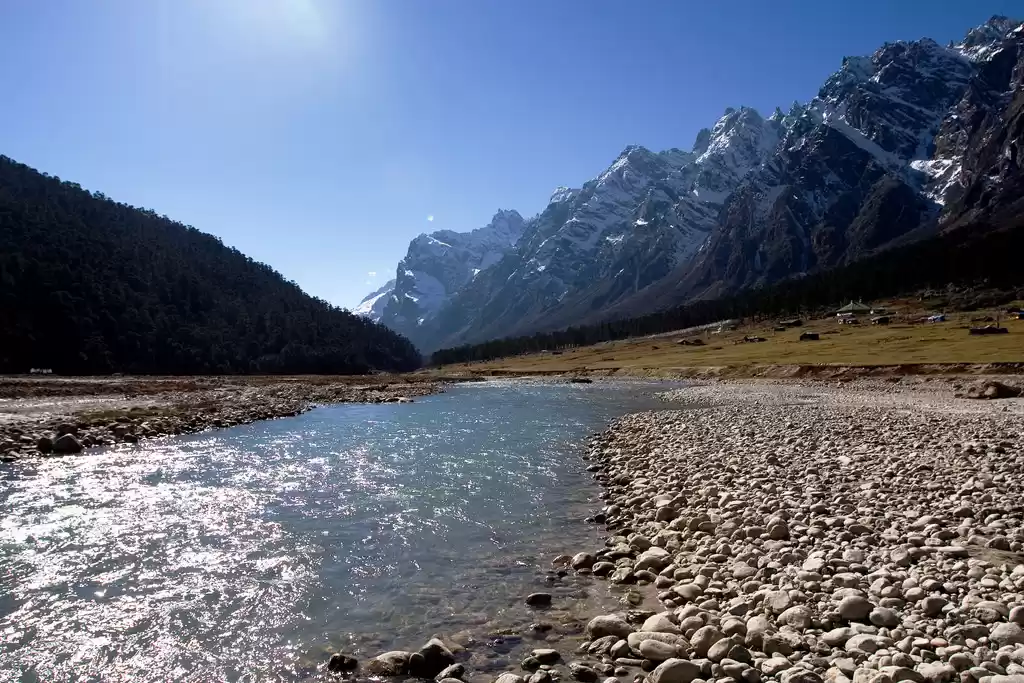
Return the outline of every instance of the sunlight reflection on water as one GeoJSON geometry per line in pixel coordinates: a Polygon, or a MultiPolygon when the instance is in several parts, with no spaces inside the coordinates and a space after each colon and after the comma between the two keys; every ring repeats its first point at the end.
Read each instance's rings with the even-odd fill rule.
{"type": "Polygon", "coordinates": [[[169,438],[80,457],[20,462],[0,469],[0,500],[6,513],[0,524],[0,678],[27,681],[304,680],[314,676],[329,650],[344,646],[363,656],[384,648],[417,646],[433,632],[449,633],[490,619],[530,619],[521,597],[537,588],[551,555],[599,541],[599,530],[580,521],[596,491],[576,454],[584,436],[622,412],[654,406],[651,385],[530,385],[499,382],[459,388],[409,404],[328,406],[300,416],[188,437],[169,438]]]}

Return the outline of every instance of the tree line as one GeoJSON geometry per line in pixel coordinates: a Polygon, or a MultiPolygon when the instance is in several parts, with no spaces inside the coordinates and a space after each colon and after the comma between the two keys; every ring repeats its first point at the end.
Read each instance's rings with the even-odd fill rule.
{"type": "MultiPolygon", "coordinates": [[[[711,300],[699,300],[652,314],[512,338],[500,339],[436,351],[430,359],[433,365],[482,361],[528,353],[585,346],[602,342],[674,331],[727,319],[759,320],[777,317],[814,314],[833,309],[853,299],[870,300],[924,290],[946,289],[949,285],[970,286],[1004,293],[1003,299],[1024,298],[1024,252],[1024,219],[1017,219],[1013,224],[996,227],[976,224],[918,242],[885,251],[848,265],[711,300]]],[[[971,301],[964,301],[962,305],[970,309],[971,301]]]]}
{"type": "Polygon", "coordinates": [[[190,374],[203,373],[357,373],[414,370],[422,360],[411,342],[388,329],[307,294],[270,267],[226,246],[217,238],[145,209],[128,206],[0,156],[0,373],[26,372],[31,368],[51,368],[61,374],[130,373],[190,374]]]}

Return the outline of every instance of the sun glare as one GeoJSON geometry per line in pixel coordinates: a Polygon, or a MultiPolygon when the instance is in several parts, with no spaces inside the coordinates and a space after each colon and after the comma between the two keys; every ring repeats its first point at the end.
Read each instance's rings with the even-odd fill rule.
{"type": "Polygon", "coordinates": [[[216,9],[220,19],[230,24],[234,30],[242,32],[246,39],[262,44],[291,48],[317,48],[328,44],[330,36],[330,24],[328,10],[334,11],[341,3],[328,3],[317,0],[216,0],[208,6],[216,9]]]}

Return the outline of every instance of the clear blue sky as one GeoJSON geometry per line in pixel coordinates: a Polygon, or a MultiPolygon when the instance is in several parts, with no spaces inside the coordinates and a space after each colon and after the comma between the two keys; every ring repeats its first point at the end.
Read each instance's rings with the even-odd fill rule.
{"type": "Polygon", "coordinates": [[[314,294],[348,307],[389,277],[411,238],[424,230],[479,228],[499,208],[515,208],[526,216],[538,212],[556,185],[578,185],[602,171],[626,145],[636,143],[657,149],[690,146],[698,129],[712,124],[727,106],[750,105],[764,111],[809,99],[845,55],[868,54],[886,40],[932,37],[943,43],[994,15],[1020,13],[1021,3],[1002,0],[713,1],[691,0],[0,0],[0,152],[42,170],[193,225],[275,268],[314,294]]]}

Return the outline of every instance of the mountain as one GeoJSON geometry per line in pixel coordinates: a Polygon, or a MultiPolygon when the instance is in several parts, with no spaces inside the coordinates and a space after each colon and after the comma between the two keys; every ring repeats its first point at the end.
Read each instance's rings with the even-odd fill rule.
{"type": "Polygon", "coordinates": [[[222,244],[220,240],[145,209],[133,208],[0,156],[0,373],[16,373],[40,366],[64,374],[124,372],[174,374],[213,373],[360,373],[378,370],[406,371],[417,367],[421,359],[411,343],[385,327],[312,298],[275,271],[222,244]]]}
{"type": "Polygon", "coordinates": [[[526,222],[521,239],[497,262],[448,296],[409,335],[420,348],[432,349],[647,313],[695,299],[710,299],[851,263],[886,249],[926,238],[967,223],[977,223],[978,212],[1020,211],[1019,168],[1022,28],[1019,22],[996,16],[955,44],[943,46],[929,39],[888,43],[868,57],[847,57],[812,100],[764,118],[750,108],[729,109],[713,127],[701,131],[689,153],[675,149],[657,153],[633,145],[599,176],[578,189],[558,188],[544,211],[526,222]]]}
{"type": "Polygon", "coordinates": [[[954,115],[945,119],[936,140],[936,157],[949,164],[954,181],[945,195],[944,224],[947,230],[981,223],[996,227],[1003,227],[1024,216],[1024,25],[1013,26],[1012,22],[996,20],[968,34],[963,46],[978,62],[979,74],[956,106],[954,115]],[[993,33],[1007,36],[1002,40],[988,40],[993,33]]]}
{"type": "Polygon", "coordinates": [[[765,120],[753,109],[728,110],[710,131],[702,131],[690,153],[675,149],[657,153],[638,146],[628,147],[602,174],[579,189],[558,188],[542,214],[531,220],[515,249],[461,292],[430,322],[425,335],[412,338],[429,349],[460,342],[528,332],[539,328],[563,326],[605,309],[667,276],[696,253],[713,227],[721,202],[776,144],[782,127],[778,119],[765,120]]]}
{"type": "Polygon", "coordinates": [[[541,325],[570,321],[579,311],[592,312],[643,289],[689,259],[706,239],[723,197],[772,150],[782,130],[778,118],[765,120],[753,109],[728,110],[711,130],[702,131],[692,151],[671,150],[657,154],[637,145],[627,148],[603,174],[578,189],[557,188],[541,215],[520,224],[518,241],[502,242],[502,249],[476,265],[470,276],[450,264],[464,262],[456,250],[447,248],[457,233],[422,235],[411,242],[408,256],[399,265],[396,287],[381,322],[407,335],[422,348],[434,348],[455,338],[507,334],[541,325]],[[446,279],[443,290],[427,275],[454,270],[459,276],[446,279]],[[403,278],[411,284],[401,292],[403,278]]]}
{"type": "Polygon", "coordinates": [[[916,230],[934,230],[949,195],[956,192],[955,181],[964,156],[948,145],[940,151],[935,139],[944,121],[957,115],[952,110],[983,71],[984,62],[992,52],[973,50],[965,46],[943,46],[928,39],[884,45],[869,58],[851,58],[826,82],[815,99],[802,109],[773,158],[731,197],[716,231],[700,258],[680,279],[684,292],[716,295],[854,261],[916,230]]]}
{"type": "Polygon", "coordinates": [[[369,294],[351,311],[354,315],[358,315],[369,319],[375,322],[380,322],[384,309],[388,302],[389,298],[395,287],[396,279],[391,279],[380,288],[369,294]]]}
{"type": "Polygon", "coordinates": [[[472,282],[480,273],[497,263],[522,236],[525,223],[521,215],[513,210],[499,210],[488,225],[468,232],[445,230],[419,235],[410,244],[405,258],[399,262],[392,291],[385,297],[379,320],[392,329],[407,335],[415,340],[421,336],[421,327],[447,304],[455,293],[472,282]]]}

